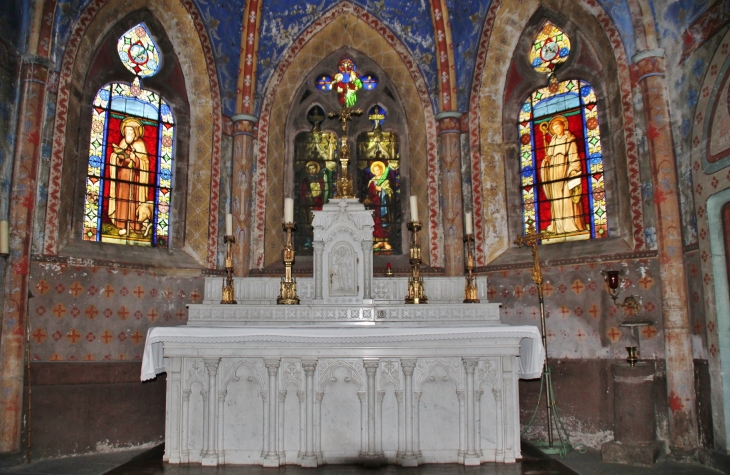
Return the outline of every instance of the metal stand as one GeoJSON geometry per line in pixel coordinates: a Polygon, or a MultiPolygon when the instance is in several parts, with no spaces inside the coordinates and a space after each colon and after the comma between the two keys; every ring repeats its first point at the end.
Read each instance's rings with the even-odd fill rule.
{"type": "Polygon", "coordinates": [[[546,454],[559,454],[564,457],[572,449],[567,432],[563,426],[557,410],[553,388],[551,371],[548,357],[546,333],[546,324],[543,287],[543,278],[537,245],[539,240],[549,238],[549,233],[543,232],[537,233],[534,227],[534,223],[530,223],[526,235],[515,240],[515,244],[521,247],[525,245],[531,247],[533,259],[533,270],[532,275],[538,291],[542,341],[545,351],[545,358],[541,380],[540,395],[533,415],[528,425],[522,433],[523,434],[531,427],[539,408],[543,390],[545,390],[547,417],[547,430],[548,440],[532,442],[546,454]],[[559,444],[553,439],[553,424],[559,437],[559,444]]]}
{"type": "Polygon", "coordinates": [[[423,283],[423,279],[420,275],[420,266],[422,261],[421,256],[421,249],[418,238],[418,232],[422,227],[420,222],[414,221],[407,224],[408,229],[411,231],[412,239],[410,250],[410,261],[412,272],[408,282],[408,291],[405,300],[405,304],[425,304],[428,300],[425,294],[423,283]]]}
{"type": "Polygon", "coordinates": [[[464,238],[464,242],[466,246],[466,268],[467,272],[465,286],[465,297],[462,303],[480,303],[478,296],[478,291],[476,283],[476,279],[473,275],[472,272],[474,268],[474,258],[472,248],[474,242],[474,238],[473,234],[467,234],[464,238]]]}
{"type": "Polygon", "coordinates": [[[226,245],[226,255],[225,260],[226,278],[225,276],[222,292],[222,297],[221,304],[237,304],[237,303],[234,297],[233,274],[233,261],[232,246],[235,242],[235,235],[227,235],[223,237],[226,245]]]}
{"type": "Polygon", "coordinates": [[[296,230],[296,225],[293,223],[285,223],[281,226],[286,233],[286,241],[283,259],[285,267],[285,275],[282,277],[280,287],[280,294],[277,298],[277,304],[290,305],[297,305],[301,302],[297,295],[296,288],[296,281],[292,274],[292,266],[295,261],[295,255],[292,243],[292,231],[296,230]]]}

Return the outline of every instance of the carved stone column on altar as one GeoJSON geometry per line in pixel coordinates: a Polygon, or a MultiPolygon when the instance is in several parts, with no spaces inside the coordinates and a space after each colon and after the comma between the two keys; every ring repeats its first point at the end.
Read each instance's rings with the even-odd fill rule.
{"type": "Polygon", "coordinates": [[[231,193],[231,212],[234,221],[234,234],[237,240],[233,245],[233,259],[234,275],[240,277],[248,276],[250,265],[250,243],[252,216],[252,195],[254,152],[254,128],[258,118],[245,114],[239,114],[232,117],[233,125],[233,163],[231,193]]]}
{"type": "Polygon", "coordinates": [[[402,460],[405,450],[405,411],[403,406],[404,404],[404,390],[395,390],[394,393],[396,398],[398,419],[398,443],[396,455],[396,464],[402,464],[402,460]]]}
{"type": "Polygon", "coordinates": [[[280,363],[280,359],[265,359],[264,362],[267,369],[269,378],[268,383],[268,392],[269,396],[268,411],[268,451],[264,459],[264,467],[279,467],[279,457],[277,451],[277,409],[278,381],[277,376],[280,363]]]}
{"type": "Polygon", "coordinates": [[[208,385],[207,396],[205,400],[206,406],[206,420],[207,424],[206,437],[206,449],[202,458],[202,466],[217,466],[218,460],[216,448],[217,444],[217,406],[218,408],[216,385],[218,366],[220,362],[220,358],[205,358],[203,359],[208,376],[208,385]]]}
{"type": "Polygon", "coordinates": [[[227,396],[227,390],[222,390],[218,392],[218,397],[217,404],[218,402],[217,415],[217,446],[218,464],[225,465],[225,451],[223,450],[224,442],[224,416],[225,400],[227,396]]]}
{"type": "Polygon", "coordinates": [[[285,415],[285,403],[287,395],[287,390],[278,390],[278,439],[277,448],[280,466],[286,464],[286,456],[284,448],[285,420],[284,413],[285,415]]]}
{"type": "Polygon", "coordinates": [[[372,303],[370,296],[370,279],[372,275],[372,236],[374,223],[371,212],[355,199],[334,199],[323,206],[322,210],[314,211],[312,225],[314,229],[313,245],[315,249],[314,275],[315,293],[321,288],[321,298],[324,303],[336,304],[351,303],[372,303]]]}
{"type": "Polygon", "coordinates": [[[414,421],[413,406],[413,376],[416,364],[416,359],[401,359],[401,367],[404,374],[405,386],[405,451],[402,457],[402,465],[406,467],[413,467],[418,466],[418,458],[414,452],[413,439],[413,425],[414,421]]]}
{"type": "Polygon", "coordinates": [[[456,392],[458,400],[459,408],[459,448],[457,456],[459,463],[463,463],[463,459],[466,452],[466,426],[465,403],[465,395],[464,390],[457,390],[456,392]]]}
{"type": "Polygon", "coordinates": [[[299,449],[297,455],[297,463],[301,465],[302,459],[306,449],[306,392],[301,390],[296,392],[299,402],[299,449]]]}
{"type": "Polygon", "coordinates": [[[478,358],[462,358],[463,364],[466,371],[466,404],[467,450],[464,456],[464,465],[480,465],[480,459],[475,450],[475,370],[478,364],[478,358]]]}
{"type": "Polygon", "coordinates": [[[314,451],[314,383],[313,378],[317,364],[317,360],[301,360],[302,368],[305,373],[306,409],[306,437],[305,452],[302,458],[301,463],[302,467],[317,467],[317,457],[314,451]]]}
{"type": "Polygon", "coordinates": [[[485,390],[479,389],[475,391],[475,451],[480,458],[482,456],[481,443],[481,398],[485,390]]]}
{"type": "Polygon", "coordinates": [[[322,450],[322,414],[321,410],[324,393],[322,390],[315,393],[315,452],[318,464],[322,464],[324,461],[324,456],[322,450]]]}
{"type": "MultiPolygon", "coordinates": [[[[385,391],[380,389],[377,393],[377,404],[376,409],[378,425],[376,432],[376,451],[378,456],[382,459],[384,458],[383,445],[383,402],[385,395],[385,391]]],[[[389,425],[391,428],[392,426],[390,423],[389,425]]]]}
{"type": "Polygon", "coordinates": [[[440,192],[442,205],[442,215],[444,235],[444,263],[446,276],[453,276],[462,275],[464,271],[463,242],[463,218],[462,213],[463,207],[461,161],[461,145],[459,120],[461,113],[453,111],[447,111],[436,115],[440,127],[439,134],[440,147],[439,151],[441,174],[440,192]]]}

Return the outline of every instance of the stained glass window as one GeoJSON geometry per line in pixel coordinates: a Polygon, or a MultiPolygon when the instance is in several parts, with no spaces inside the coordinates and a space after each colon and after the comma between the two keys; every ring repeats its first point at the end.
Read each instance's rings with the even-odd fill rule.
{"type": "Polygon", "coordinates": [[[557,27],[550,22],[546,22],[543,27],[534,40],[530,53],[530,61],[535,70],[542,73],[549,73],[553,72],[556,66],[566,61],[570,53],[571,49],[570,41],[567,35],[557,27]]]}
{"type": "Polygon", "coordinates": [[[526,232],[529,222],[535,222],[538,230],[549,232],[552,236],[543,242],[550,242],[608,237],[608,228],[602,151],[599,126],[597,98],[593,87],[585,81],[574,79],[559,82],[553,76],[549,85],[533,92],[523,104],[519,116],[521,191],[523,207],[523,227],[526,232]]]}
{"type": "MultiPolygon", "coordinates": [[[[142,86],[139,76],[155,74],[157,65],[154,70],[141,68],[132,83],[114,82],[106,85],[98,91],[93,101],[85,200],[83,240],[146,246],[168,246],[171,200],[173,181],[173,155],[175,124],[170,106],[159,94],[142,86]]],[[[128,31],[119,41],[120,53],[128,44],[122,42],[131,37],[148,49],[150,59],[145,63],[149,68],[152,57],[159,66],[159,56],[146,28],[141,24],[128,31]]]]}
{"type": "Polygon", "coordinates": [[[358,195],[361,202],[369,209],[373,210],[374,225],[373,236],[373,250],[376,255],[401,254],[401,236],[402,218],[400,200],[400,161],[398,137],[396,133],[382,130],[381,126],[387,115],[383,106],[377,105],[370,109],[368,119],[374,123],[373,130],[359,135],[357,143],[358,195]]]}
{"type": "Polygon", "coordinates": [[[312,222],[312,210],[321,210],[323,205],[335,196],[338,165],[336,161],[336,151],[337,139],[334,133],[321,131],[320,126],[321,122],[325,120],[325,111],[319,106],[314,106],[308,112],[307,119],[312,125],[312,131],[299,133],[295,139],[294,162],[294,190],[295,212],[294,221],[297,226],[297,232],[293,234],[294,245],[298,255],[312,255],[313,251],[312,246],[313,233],[312,222]]]}
{"type": "Polygon", "coordinates": [[[152,76],[158,72],[160,65],[160,57],[158,48],[145,25],[141,23],[128,31],[118,40],[117,47],[117,51],[121,60],[125,67],[139,77],[143,78],[152,76]]]}

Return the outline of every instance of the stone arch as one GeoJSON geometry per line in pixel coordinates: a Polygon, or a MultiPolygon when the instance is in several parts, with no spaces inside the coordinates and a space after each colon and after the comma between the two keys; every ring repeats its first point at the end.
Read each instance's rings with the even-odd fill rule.
{"type": "Polygon", "coordinates": [[[305,31],[292,45],[269,80],[260,118],[256,152],[255,196],[251,258],[254,267],[261,268],[278,260],[284,242],[280,231],[284,193],[282,180],[285,155],[286,132],[285,125],[290,106],[301,81],[321,60],[336,51],[346,47],[352,48],[369,57],[383,69],[393,82],[406,114],[409,133],[409,155],[411,159],[411,169],[420,171],[411,177],[411,185],[422,203],[428,203],[428,257],[424,256],[424,261],[434,267],[442,266],[441,248],[443,239],[438,198],[438,163],[436,151],[436,126],[433,108],[425,82],[411,55],[390,30],[374,16],[352,3],[342,2],[326,12],[305,31]],[[265,229],[272,230],[264,239],[265,229]]]}
{"type": "Polygon", "coordinates": [[[508,228],[507,191],[505,159],[515,145],[504,141],[503,106],[507,84],[507,75],[514,56],[521,54],[516,49],[524,27],[528,24],[540,7],[559,12],[580,27],[584,34],[600,39],[601,44],[610,45],[606,52],[612,56],[617,68],[617,84],[620,94],[619,110],[606,111],[613,116],[620,117],[618,130],[612,128],[612,135],[618,135],[623,128],[626,174],[617,180],[629,196],[628,203],[624,203],[626,217],[623,236],[634,251],[645,250],[645,244],[638,155],[628,58],[618,31],[605,10],[594,0],[584,0],[573,5],[569,12],[562,9],[562,3],[556,0],[528,0],[519,4],[495,1],[488,12],[478,50],[470,100],[469,121],[471,153],[471,166],[474,186],[473,201],[478,265],[485,265],[497,257],[511,246],[510,235],[501,231],[508,228]]]}
{"type": "MultiPolygon", "coordinates": [[[[339,368],[345,368],[349,373],[349,377],[353,383],[357,385],[359,390],[363,389],[364,384],[362,376],[354,364],[346,361],[339,360],[332,363],[325,368],[320,375],[318,385],[317,384],[318,391],[323,391],[324,387],[328,382],[333,381],[334,376],[333,375],[334,371],[339,368]]],[[[344,382],[350,382],[349,380],[344,382]]]]}
{"type": "Polygon", "coordinates": [[[106,0],[93,0],[85,9],[74,26],[65,50],[60,73],[53,136],[43,250],[46,254],[56,254],[69,236],[59,235],[59,230],[68,229],[72,220],[67,210],[75,197],[63,190],[73,190],[72,162],[77,159],[65,143],[75,141],[81,106],[78,95],[74,94],[74,77],[84,77],[102,40],[118,21],[136,11],[146,9],[162,27],[178,56],[178,63],[185,81],[190,106],[190,129],[188,166],[191,171],[187,189],[184,216],[184,248],[198,264],[213,269],[216,265],[220,147],[222,125],[220,93],[211,44],[201,18],[192,0],[175,0],[163,3],[134,0],[123,2],[110,2],[106,0]]]}

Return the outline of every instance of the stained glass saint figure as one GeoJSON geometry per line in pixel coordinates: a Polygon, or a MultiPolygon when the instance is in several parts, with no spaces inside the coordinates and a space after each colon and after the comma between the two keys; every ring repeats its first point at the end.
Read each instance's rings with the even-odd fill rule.
{"type": "Polygon", "coordinates": [[[338,71],[334,77],[335,89],[338,95],[338,100],[341,105],[347,107],[353,107],[357,99],[356,91],[363,87],[362,81],[356,71],[356,66],[353,60],[348,57],[344,57],[338,64],[338,71]]]}

